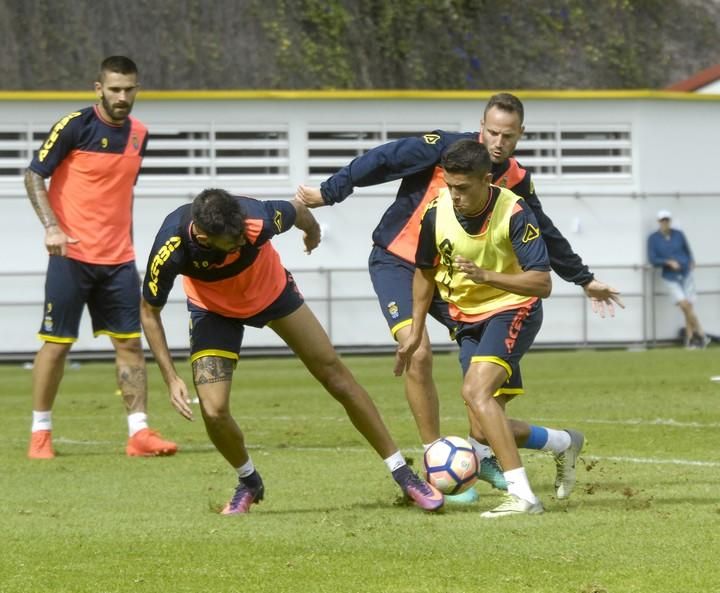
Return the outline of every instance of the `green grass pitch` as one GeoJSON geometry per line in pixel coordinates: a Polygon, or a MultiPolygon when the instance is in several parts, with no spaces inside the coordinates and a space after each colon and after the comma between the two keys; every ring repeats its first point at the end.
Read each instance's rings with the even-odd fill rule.
{"type": "MultiPolygon", "coordinates": [[[[340,408],[312,379],[298,361],[290,358],[241,360],[236,371],[232,410],[245,431],[255,463],[265,479],[266,499],[245,517],[221,517],[216,511],[230,496],[237,478],[209,444],[200,420],[185,422],[171,407],[155,366],[150,365],[150,424],[180,443],[181,451],[171,459],[129,459],[124,456],[126,426],[111,364],[94,362],[68,368],[54,412],[56,459],[49,462],[25,459],[30,420],[30,372],[17,364],[0,366],[0,593],[472,593],[720,593],[720,384],[709,380],[720,373],[718,349],[704,350],[533,352],[524,357],[523,372],[527,393],[508,405],[512,416],[552,427],[583,430],[589,442],[579,464],[577,489],[568,502],[553,499],[554,467],[550,455],[523,451],[530,480],[546,505],[545,515],[484,521],[479,514],[498,503],[499,495],[480,484],[480,500],[470,507],[450,507],[436,516],[397,503],[399,492],[384,466],[354,430],[340,408]]],[[[345,361],[372,395],[403,452],[420,464],[420,446],[404,397],[401,379],[393,377],[391,356],[345,357],[345,361]]],[[[467,435],[463,404],[459,397],[460,372],[454,353],[436,356],[435,373],[440,390],[443,433],[467,435]]],[[[188,380],[188,363],[178,363],[188,380]]]]}

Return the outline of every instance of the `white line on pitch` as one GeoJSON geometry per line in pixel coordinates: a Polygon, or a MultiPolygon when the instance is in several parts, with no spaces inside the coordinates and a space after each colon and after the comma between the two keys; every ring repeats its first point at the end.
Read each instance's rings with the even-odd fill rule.
{"type": "Polygon", "coordinates": [[[617,425],[648,426],[666,426],[684,428],[720,428],[720,422],[712,422],[704,423],[692,421],[678,421],[671,418],[639,419],[640,418],[615,420],[597,419],[586,419],[569,421],[552,418],[532,418],[527,421],[534,423],[541,422],[551,424],[565,424],[571,422],[578,424],[594,424],[617,425]]]}
{"type": "MultiPolygon", "coordinates": [[[[720,428],[720,422],[710,422],[680,421],[670,418],[643,419],[639,418],[621,419],[616,420],[606,419],[591,419],[573,420],[553,418],[534,417],[524,419],[535,424],[540,422],[559,425],[565,425],[569,423],[580,424],[632,425],[643,426],[667,426],[683,428],[720,428]]],[[[269,422],[296,422],[300,421],[327,422],[347,422],[347,416],[308,416],[304,415],[288,416],[270,416],[257,415],[240,417],[240,421],[269,422]]],[[[444,415],[440,418],[442,422],[466,421],[466,416],[444,415]]]]}
{"type": "Polygon", "coordinates": [[[619,456],[603,456],[585,455],[581,454],[580,457],[593,460],[614,461],[635,463],[644,464],[677,465],[683,465],[709,467],[720,467],[720,462],[673,459],[642,458],[619,456]]]}
{"type": "Polygon", "coordinates": [[[658,418],[651,420],[632,419],[624,420],[584,420],[583,422],[594,424],[618,424],[622,425],[665,426],[699,428],[716,428],[720,427],[720,423],[703,423],[691,421],[677,421],[673,419],[667,419],[658,418]]]}
{"type": "MultiPolygon", "coordinates": [[[[531,417],[524,420],[534,423],[546,423],[550,425],[585,424],[648,426],[665,426],[683,428],[715,429],[720,427],[720,422],[708,422],[680,421],[670,418],[661,418],[649,419],[635,418],[614,420],[608,419],[576,419],[572,420],[557,418],[531,417]]],[[[323,422],[336,422],[340,423],[349,421],[346,416],[309,416],[305,415],[285,416],[273,416],[256,415],[240,417],[243,422],[300,422],[304,421],[323,422]]],[[[466,416],[444,415],[440,418],[442,422],[449,422],[466,421],[466,416]]],[[[75,418],[85,418],[85,416],[79,415],[75,418]]]]}
{"type": "MultiPolygon", "coordinates": [[[[720,467],[720,462],[696,460],[651,458],[620,456],[610,456],[580,455],[585,459],[605,461],[612,461],[642,464],[677,465],[708,467],[720,467]]],[[[247,449],[273,451],[318,452],[367,453],[371,451],[368,447],[359,446],[355,447],[287,446],[273,446],[247,445],[247,449]]],[[[108,441],[86,441],[76,440],[60,437],[53,440],[57,443],[84,446],[108,446],[117,445],[120,443],[108,441]]],[[[192,445],[180,445],[180,450],[188,452],[214,450],[214,446],[210,444],[194,444],[192,445]]],[[[405,452],[420,453],[421,448],[403,448],[405,452]]],[[[537,451],[536,455],[545,455],[537,451]]]]}

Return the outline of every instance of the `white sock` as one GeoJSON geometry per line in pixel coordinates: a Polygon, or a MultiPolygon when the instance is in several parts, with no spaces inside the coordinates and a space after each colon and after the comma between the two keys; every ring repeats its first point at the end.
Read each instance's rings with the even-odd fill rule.
{"type": "Polygon", "coordinates": [[[128,424],[129,436],[131,437],[135,434],[141,430],[148,428],[147,418],[147,414],[141,412],[129,414],[127,418],[128,424]]]}
{"type": "Polygon", "coordinates": [[[34,432],[42,430],[52,430],[52,411],[37,411],[33,410],[32,415],[32,423],[31,432],[34,432]]]}
{"type": "Polygon", "coordinates": [[[545,451],[551,451],[554,453],[559,454],[567,450],[571,444],[571,439],[570,434],[566,431],[546,428],[548,436],[548,439],[546,443],[541,449],[545,451]]]}
{"type": "Polygon", "coordinates": [[[524,467],[514,469],[504,472],[504,476],[507,483],[508,493],[533,503],[539,502],[531,488],[524,467]]]}
{"type": "Polygon", "coordinates": [[[406,463],[404,457],[400,451],[398,450],[388,458],[384,459],[384,461],[389,470],[392,472],[405,465],[406,463]]]}
{"type": "Polygon", "coordinates": [[[255,467],[251,458],[249,456],[248,461],[240,467],[236,468],[239,478],[249,477],[255,470],[255,467]]]}
{"type": "Polygon", "coordinates": [[[479,442],[471,436],[468,436],[468,441],[472,445],[479,465],[482,461],[482,460],[493,456],[493,450],[488,446],[479,442]]]}

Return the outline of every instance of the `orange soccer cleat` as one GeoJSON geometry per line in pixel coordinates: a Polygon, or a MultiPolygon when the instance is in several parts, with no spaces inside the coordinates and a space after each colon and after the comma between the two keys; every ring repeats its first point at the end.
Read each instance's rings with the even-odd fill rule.
{"type": "Polygon", "coordinates": [[[52,459],[56,456],[52,446],[51,430],[40,430],[32,432],[28,452],[28,458],[33,459],[52,459]]]}
{"type": "Polygon", "coordinates": [[[143,457],[160,456],[170,456],[176,453],[178,448],[176,443],[162,439],[159,433],[148,428],[143,428],[128,439],[126,447],[126,454],[129,456],[139,456],[143,457]]]}

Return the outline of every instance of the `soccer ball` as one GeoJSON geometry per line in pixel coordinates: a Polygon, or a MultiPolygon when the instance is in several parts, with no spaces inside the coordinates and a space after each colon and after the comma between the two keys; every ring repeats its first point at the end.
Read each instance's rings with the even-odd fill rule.
{"type": "Polygon", "coordinates": [[[456,436],[446,436],[434,441],[424,453],[424,462],[427,481],[434,486],[444,494],[453,495],[462,493],[471,487],[477,480],[478,465],[472,445],[466,440],[456,436]]]}

